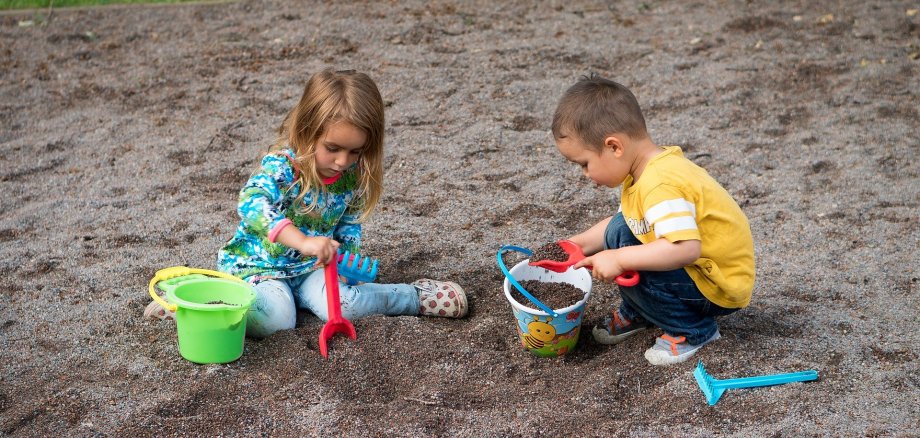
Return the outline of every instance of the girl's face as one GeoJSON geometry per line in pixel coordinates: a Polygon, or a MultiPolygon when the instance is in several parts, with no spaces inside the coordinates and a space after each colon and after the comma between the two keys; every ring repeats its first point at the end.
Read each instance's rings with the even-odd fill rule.
{"type": "Polygon", "coordinates": [[[346,121],[339,121],[328,126],[316,146],[316,169],[321,178],[325,179],[334,177],[350,167],[358,160],[367,140],[367,134],[361,129],[346,121]]]}

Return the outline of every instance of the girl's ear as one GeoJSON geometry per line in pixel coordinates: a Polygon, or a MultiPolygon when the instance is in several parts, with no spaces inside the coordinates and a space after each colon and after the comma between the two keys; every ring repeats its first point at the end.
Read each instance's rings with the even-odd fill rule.
{"type": "Polygon", "coordinates": [[[614,154],[615,157],[619,158],[625,152],[623,139],[617,134],[613,134],[606,137],[604,141],[604,148],[607,149],[614,154]]]}

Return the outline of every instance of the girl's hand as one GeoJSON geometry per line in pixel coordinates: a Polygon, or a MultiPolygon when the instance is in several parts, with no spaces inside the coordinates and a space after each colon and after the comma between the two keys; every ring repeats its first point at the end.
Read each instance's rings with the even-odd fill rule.
{"type": "Polygon", "coordinates": [[[615,280],[617,276],[621,275],[625,270],[618,259],[618,255],[616,250],[604,250],[582,260],[576,263],[573,267],[577,269],[581,267],[588,266],[592,266],[592,277],[598,280],[606,282],[611,282],[615,280]]]}
{"type": "Polygon", "coordinates": [[[298,249],[303,254],[307,256],[313,256],[317,257],[318,262],[324,264],[334,263],[337,252],[340,244],[336,241],[327,237],[318,236],[316,237],[306,237],[298,249]]]}

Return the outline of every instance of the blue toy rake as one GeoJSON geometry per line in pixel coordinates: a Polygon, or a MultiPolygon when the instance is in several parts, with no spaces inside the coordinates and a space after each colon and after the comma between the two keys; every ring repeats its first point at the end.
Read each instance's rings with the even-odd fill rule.
{"type": "Polygon", "coordinates": [[[349,251],[343,253],[339,253],[337,266],[339,275],[340,274],[348,279],[347,284],[352,286],[362,282],[372,282],[376,279],[378,271],[378,260],[367,257],[362,258],[360,254],[354,254],[349,251]]]}
{"type": "Polygon", "coordinates": [[[777,385],[794,382],[800,382],[816,380],[819,377],[817,371],[813,370],[791,373],[758,376],[720,380],[713,377],[707,373],[703,365],[702,361],[699,361],[693,373],[699,386],[706,398],[709,405],[715,405],[726,390],[734,388],[747,388],[777,385]]]}

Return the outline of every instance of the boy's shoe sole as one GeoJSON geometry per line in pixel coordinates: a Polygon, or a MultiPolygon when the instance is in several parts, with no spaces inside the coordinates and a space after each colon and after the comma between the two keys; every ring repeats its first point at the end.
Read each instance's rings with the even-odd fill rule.
{"type": "MultiPolygon", "coordinates": [[[[682,342],[670,346],[670,347],[664,345],[670,342],[664,339],[669,336],[665,335],[656,339],[656,344],[644,352],[645,358],[653,365],[666,365],[684,362],[694,355],[697,351],[705,345],[721,338],[721,334],[717,331],[709,339],[702,343],[697,345],[692,345],[682,342]]],[[[677,339],[682,339],[682,336],[677,339]]]]}
{"type": "Polygon", "coordinates": [[[627,332],[616,335],[617,334],[611,334],[606,328],[595,326],[592,330],[592,334],[595,340],[599,343],[609,345],[617,344],[638,333],[645,330],[649,326],[640,326],[627,332]]]}

